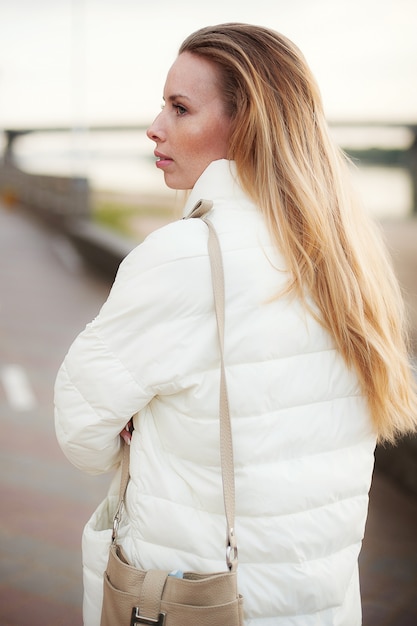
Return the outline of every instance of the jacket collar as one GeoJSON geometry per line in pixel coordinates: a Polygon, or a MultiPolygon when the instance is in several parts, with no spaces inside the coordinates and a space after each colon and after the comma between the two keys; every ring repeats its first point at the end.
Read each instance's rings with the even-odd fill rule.
{"type": "Polygon", "coordinates": [[[238,181],[236,165],[234,161],[223,159],[211,162],[196,182],[189,195],[183,210],[183,216],[186,217],[190,214],[198,201],[202,199],[209,200],[214,202],[219,199],[226,200],[232,200],[239,203],[242,207],[246,205],[253,206],[253,204],[242,189],[238,181]]]}

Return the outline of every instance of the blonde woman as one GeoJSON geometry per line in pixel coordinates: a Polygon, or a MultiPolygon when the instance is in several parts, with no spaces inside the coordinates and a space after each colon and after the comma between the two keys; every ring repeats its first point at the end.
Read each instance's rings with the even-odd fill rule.
{"type": "MultiPolygon", "coordinates": [[[[186,217],[201,198],[214,202],[209,217],[220,236],[226,287],[225,355],[234,445],[236,484],[236,530],[239,546],[239,589],[245,600],[245,626],[360,626],[361,608],[357,561],[364,532],[376,441],[394,441],[399,434],[416,431],[417,405],[407,356],[402,299],[378,232],[352,198],[346,159],[330,141],[317,86],[300,51],[286,37],[265,28],[242,24],[227,24],[201,29],[185,40],[168,74],[164,90],[164,107],[147,132],[155,144],[155,156],[169,188],[191,190],[183,212],[186,217]]],[[[206,571],[224,570],[224,519],[218,447],[218,352],[207,249],[207,228],[199,219],[179,220],[153,233],[123,261],[110,294],[99,315],[76,339],[60,370],[56,385],[56,426],[59,442],[70,460],[82,470],[97,473],[112,470],[120,461],[120,433],[134,414],[130,453],[131,477],[119,541],[135,567],[206,571]]]]}

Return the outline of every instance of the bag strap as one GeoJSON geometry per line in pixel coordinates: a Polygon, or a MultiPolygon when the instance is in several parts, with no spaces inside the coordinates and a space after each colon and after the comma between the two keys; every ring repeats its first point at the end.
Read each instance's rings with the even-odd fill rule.
{"type": "Polygon", "coordinates": [[[203,220],[209,228],[208,249],[211,269],[212,283],[220,352],[220,401],[219,406],[220,428],[220,449],[223,491],[224,503],[227,526],[226,549],[226,561],[229,571],[236,571],[238,560],[238,553],[235,532],[235,485],[232,434],[226,378],[224,358],[225,312],[225,295],[224,274],[221,249],[217,233],[212,223],[206,216],[207,212],[211,210],[213,203],[207,200],[200,200],[188,216],[192,218],[197,217],[203,220]]]}
{"type": "MultiPolygon", "coordinates": [[[[211,270],[212,283],[220,353],[220,397],[219,404],[220,438],[220,450],[224,506],[227,525],[226,550],[226,561],[229,571],[236,571],[238,562],[238,552],[234,528],[235,520],[235,489],[232,433],[227,389],[224,359],[225,303],[224,275],[221,249],[217,233],[210,220],[206,217],[206,213],[211,210],[213,203],[207,200],[201,200],[195,205],[188,218],[199,218],[207,224],[209,232],[208,248],[211,270]]],[[[122,470],[118,506],[114,517],[113,532],[113,542],[116,540],[125,494],[129,478],[129,446],[123,443],[122,470]]]]}

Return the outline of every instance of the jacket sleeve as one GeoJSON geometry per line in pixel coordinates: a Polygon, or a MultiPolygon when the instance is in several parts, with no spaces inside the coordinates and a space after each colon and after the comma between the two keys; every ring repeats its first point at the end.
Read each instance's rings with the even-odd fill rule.
{"type": "MultiPolygon", "coordinates": [[[[156,394],[169,393],[175,381],[187,367],[190,352],[189,345],[199,328],[193,329],[194,312],[193,303],[207,299],[207,284],[201,290],[201,299],[192,285],[198,290],[205,272],[209,281],[209,268],[206,253],[207,234],[201,220],[188,220],[172,224],[152,234],[123,261],[107,300],[99,314],[74,341],[58,373],[55,385],[55,425],[58,441],[65,454],[76,467],[90,473],[109,472],[120,460],[120,432],[132,416],[145,407],[156,394]]],[[[212,303],[208,302],[203,307],[210,307],[212,303]]]]}

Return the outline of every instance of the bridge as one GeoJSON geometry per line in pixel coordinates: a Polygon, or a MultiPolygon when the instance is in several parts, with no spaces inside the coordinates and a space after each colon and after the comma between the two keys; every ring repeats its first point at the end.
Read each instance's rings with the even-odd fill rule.
{"type": "Polygon", "coordinates": [[[348,154],[356,159],[361,163],[365,165],[381,165],[385,167],[394,166],[402,167],[408,171],[412,184],[412,208],[413,214],[417,212],[417,122],[381,122],[369,121],[365,121],[345,122],[341,121],[332,123],[331,126],[335,128],[380,129],[404,129],[408,131],[410,135],[410,142],[408,147],[404,149],[392,148],[348,149],[348,154]]]}

